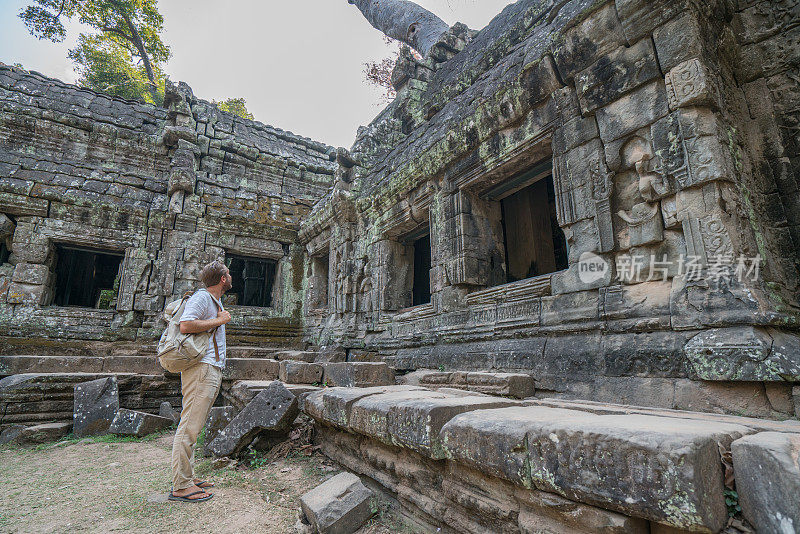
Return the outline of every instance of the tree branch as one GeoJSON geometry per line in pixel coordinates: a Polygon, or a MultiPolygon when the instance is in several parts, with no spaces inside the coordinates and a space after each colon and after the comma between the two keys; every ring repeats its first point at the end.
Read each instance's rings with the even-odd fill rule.
{"type": "Polygon", "coordinates": [[[442,35],[449,29],[448,25],[435,14],[409,0],[348,0],[348,3],[353,4],[359,9],[372,26],[381,31],[386,35],[410,46],[425,56],[442,35]]]}

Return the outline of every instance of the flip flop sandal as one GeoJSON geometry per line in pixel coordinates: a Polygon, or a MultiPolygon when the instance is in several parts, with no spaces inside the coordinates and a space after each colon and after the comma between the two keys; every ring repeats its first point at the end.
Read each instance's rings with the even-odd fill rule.
{"type": "Polygon", "coordinates": [[[201,482],[196,482],[195,485],[200,488],[202,489],[206,489],[211,488],[215,486],[213,482],[205,481],[199,481],[201,482]]]}
{"type": "Polygon", "coordinates": [[[207,497],[202,497],[194,499],[188,498],[196,495],[206,493],[205,491],[197,491],[184,496],[177,496],[170,492],[168,498],[168,500],[183,502],[201,502],[206,501],[212,498],[214,494],[207,494],[207,497]]]}

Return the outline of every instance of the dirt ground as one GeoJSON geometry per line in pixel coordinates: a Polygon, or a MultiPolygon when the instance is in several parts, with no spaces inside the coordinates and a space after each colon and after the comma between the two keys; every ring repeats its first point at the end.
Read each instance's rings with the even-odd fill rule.
{"type": "MultiPolygon", "coordinates": [[[[198,459],[197,474],[216,483],[214,498],[207,502],[193,504],[168,502],[170,456],[172,433],[133,441],[109,437],[42,445],[35,448],[0,448],[0,480],[3,486],[0,501],[0,533],[131,532],[223,532],[230,533],[251,532],[292,533],[298,517],[298,497],[339,470],[319,455],[308,457],[296,454],[270,463],[265,458],[257,458],[252,466],[237,465],[215,470],[209,460],[198,459]]],[[[385,503],[376,500],[372,507],[380,511],[359,534],[385,534],[411,531],[386,511],[385,503]]]]}

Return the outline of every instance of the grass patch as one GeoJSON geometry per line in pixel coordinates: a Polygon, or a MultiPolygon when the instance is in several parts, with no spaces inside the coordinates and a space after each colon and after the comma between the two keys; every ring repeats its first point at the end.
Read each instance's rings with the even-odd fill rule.
{"type": "Polygon", "coordinates": [[[63,439],[56,442],[50,442],[37,445],[30,450],[37,451],[47,450],[55,446],[69,446],[78,443],[133,443],[148,442],[156,440],[174,431],[173,427],[141,437],[129,436],[123,436],[112,434],[107,434],[82,438],[77,438],[70,434],[63,439]]]}

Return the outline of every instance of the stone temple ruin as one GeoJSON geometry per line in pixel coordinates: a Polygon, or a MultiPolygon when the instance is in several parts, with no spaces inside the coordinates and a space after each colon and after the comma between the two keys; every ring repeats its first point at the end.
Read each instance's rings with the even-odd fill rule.
{"type": "Polygon", "coordinates": [[[399,95],[344,150],[220,111],[183,84],[168,84],[164,108],[109,97],[14,67],[0,66],[0,372],[0,428],[72,421],[75,384],[115,375],[121,408],[157,413],[162,400],[180,406],[178,378],[163,374],[152,357],[165,303],[196,287],[199,266],[224,257],[237,281],[226,302],[233,316],[222,402],[239,411],[278,377],[300,398],[300,408],[318,422],[317,438],[326,454],[388,491],[420,526],[466,532],[720,532],[727,522],[724,473],[732,467],[744,519],[759,532],[800,532],[800,341],[798,296],[800,288],[800,136],[800,8],[795,0],[519,0],[478,33],[458,23],[443,34],[423,60],[403,53],[391,77],[399,95]]]}

